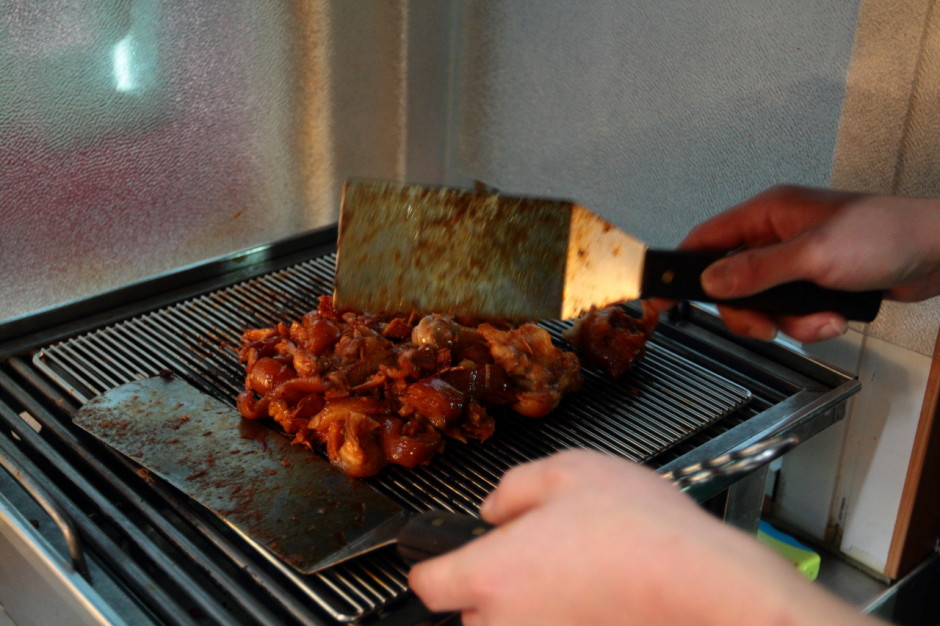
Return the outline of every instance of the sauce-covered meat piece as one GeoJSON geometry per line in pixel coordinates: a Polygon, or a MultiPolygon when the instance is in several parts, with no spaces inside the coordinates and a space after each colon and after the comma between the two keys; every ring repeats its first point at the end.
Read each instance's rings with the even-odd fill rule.
{"type": "Polygon", "coordinates": [[[518,328],[506,331],[498,330],[487,324],[483,324],[478,328],[486,340],[495,362],[505,370],[519,391],[512,403],[512,408],[517,412],[528,417],[542,417],[554,409],[564,395],[581,388],[580,363],[574,354],[562,351],[553,345],[549,333],[544,329],[533,324],[524,324],[518,328]]]}
{"type": "Polygon", "coordinates": [[[564,337],[571,343],[579,357],[587,364],[601,368],[612,378],[618,378],[632,367],[633,363],[642,357],[645,352],[647,343],[658,323],[658,313],[648,303],[642,302],[643,312],[641,318],[635,318],[620,306],[614,306],[590,313],[577,320],[572,327],[565,332],[564,337]]]}

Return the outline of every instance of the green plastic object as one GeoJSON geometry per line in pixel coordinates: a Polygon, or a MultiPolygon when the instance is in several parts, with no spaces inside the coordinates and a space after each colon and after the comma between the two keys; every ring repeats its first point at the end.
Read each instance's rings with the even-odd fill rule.
{"type": "Polygon", "coordinates": [[[760,521],[757,536],[759,541],[770,547],[793,564],[803,576],[812,581],[817,579],[821,561],[820,555],[788,535],[780,531],[765,521],[760,521]]]}

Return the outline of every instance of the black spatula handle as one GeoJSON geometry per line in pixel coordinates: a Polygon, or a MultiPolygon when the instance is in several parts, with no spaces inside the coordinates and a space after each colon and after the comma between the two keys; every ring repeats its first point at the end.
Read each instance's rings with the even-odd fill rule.
{"type": "Polygon", "coordinates": [[[415,562],[451,551],[488,532],[493,526],[474,517],[442,511],[433,511],[420,514],[410,520],[400,532],[397,543],[399,554],[408,561],[415,562]]]}
{"type": "Polygon", "coordinates": [[[701,286],[701,274],[711,263],[723,257],[724,253],[701,252],[670,250],[647,250],[642,279],[642,298],[659,297],[680,300],[689,300],[721,304],[778,315],[805,315],[818,312],[830,311],[838,313],[849,320],[869,322],[876,318],[884,295],[879,291],[852,292],[827,289],[807,281],[797,281],[781,285],[748,297],[726,300],[716,299],[706,294],[701,286]]]}

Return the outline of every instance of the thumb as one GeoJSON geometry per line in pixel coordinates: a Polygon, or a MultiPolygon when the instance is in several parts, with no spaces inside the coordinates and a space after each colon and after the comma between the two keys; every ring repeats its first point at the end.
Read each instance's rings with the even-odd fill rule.
{"type": "Polygon", "coordinates": [[[782,243],[740,251],[716,261],[702,273],[701,282],[703,289],[712,297],[723,299],[744,297],[763,291],[780,284],[802,279],[811,279],[808,271],[806,250],[800,241],[795,239],[782,243]]]}
{"type": "Polygon", "coordinates": [[[570,488],[572,478],[582,474],[581,466],[597,460],[597,453],[581,450],[573,449],[557,453],[548,457],[513,467],[504,474],[496,488],[482,503],[480,511],[483,518],[490,523],[498,525],[506,523],[539,507],[555,496],[558,491],[570,488]]]}

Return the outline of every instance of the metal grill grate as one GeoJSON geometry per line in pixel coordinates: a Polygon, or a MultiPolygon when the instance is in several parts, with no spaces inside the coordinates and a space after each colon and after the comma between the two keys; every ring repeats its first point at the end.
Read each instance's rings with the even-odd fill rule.
{"type": "MultiPolygon", "coordinates": [[[[551,416],[535,421],[508,412],[497,415],[497,434],[485,443],[450,443],[431,465],[410,470],[393,466],[368,481],[379,490],[414,511],[435,508],[473,513],[508,467],[564,449],[575,447],[594,449],[645,462],[747,404],[750,391],[686,359],[653,339],[644,359],[620,381],[613,383],[595,370],[584,370],[584,389],[565,400],[551,416]]],[[[225,288],[43,348],[34,355],[32,364],[81,403],[127,381],[156,375],[168,369],[211,394],[231,403],[242,387],[243,371],[235,351],[244,328],[267,326],[298,318],[316,305],[312,295],[331,292],[335,255],[329,254],[225,288]]],[[[375,555],[311,576],[300,576],[262,550],[262,555],[336,620],[353,620],[385,606],[407,592],[406,569],[392,552],[375,555]]],[[[558,343],[568,324],[553,321],[542,323],[558,343]]]]}

